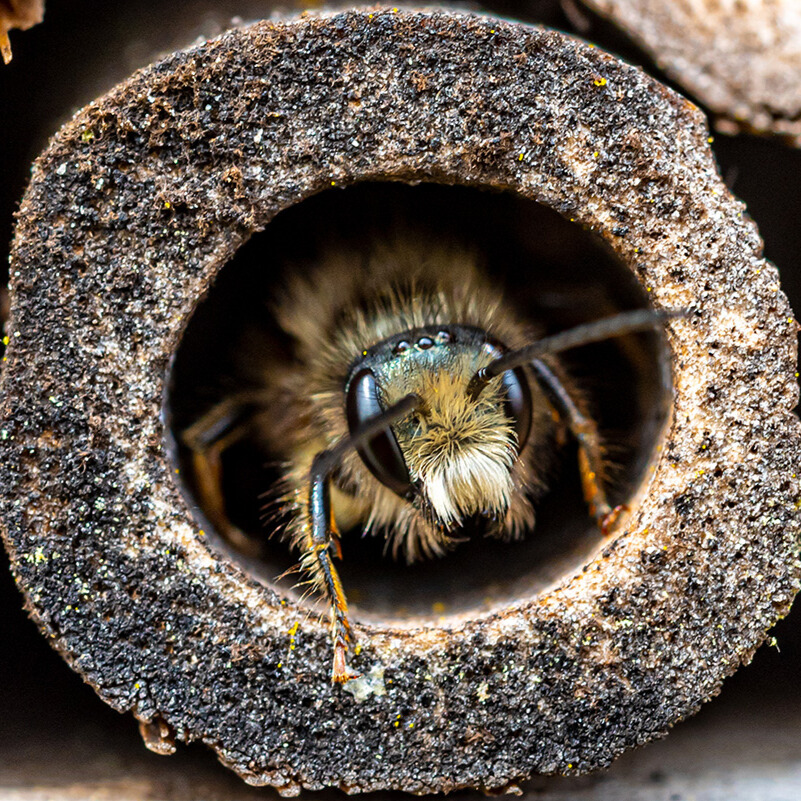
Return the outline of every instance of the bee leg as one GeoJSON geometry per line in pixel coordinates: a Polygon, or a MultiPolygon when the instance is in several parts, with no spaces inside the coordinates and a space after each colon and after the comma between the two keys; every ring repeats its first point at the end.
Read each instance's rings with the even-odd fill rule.
{"type": "Polygon", "coordinates": [[[252,414],[252,406],[240,402],[235,398],[227,398],[211,409],[181,433],[180,440],[191,452],[193,475],[198,497],[206,517],[215,530],[241,551],[250,555],[256,555],[257,551],[252,539],[231,523],[226,514],[225,503],[222,491],[222,455],[229,446],[244,437],[248,432],[252,414]]]}
{"type": "Polygon", "coordinates": [[[338,543],[336,539],[330,500],[330,451],[324,451],[315,457],[310,473],[309,516],[311,523],[310,551],[304,559],[312,562],[309,566],[320,578],[331,606],[332,634],[334,652],[331,679],[333,683],[342,683],[358,677],[347,665],[348,646],[352,639],[352,632],[348,616],[347,602],[340,579],[332,560],[332,548],[338,552],[338,543]]]}
{"type": "Polygon", "coordinates": [[[347,452],[360,446],[397,420],[423,405],[422,399],[416,394],[409,394],[388,408],[361,424],[358,430],[341,439],[329,449],[321,451],[314,457],[309,474],[310,485],[307,510],[310,531],[305,536],[304,566],[309,570],[324,588],[331,606],[334,653],[331,678],[333,683],[343,683],[359,675],[351,672],[347,664],[347,652],[352,636],[348,615],[347,603],[340,580],[331,558],[332,547],[338,549],[330,500],[330,475],[347,452]]]}
{"type": "Polygon", "coordinates": [[[613,509],[610,505],[602,481],[604,466],[599,434],[594,421],[583,413],[555,372],[542,360],[536,359],[531,362],[533,371],[539,385],[558,414],[567,424],[579,447],[578,458],[584,496],[592,516],[596,518],[603,534],[607,535],[609,530],[625,507],[621,504],[613,509]]]}

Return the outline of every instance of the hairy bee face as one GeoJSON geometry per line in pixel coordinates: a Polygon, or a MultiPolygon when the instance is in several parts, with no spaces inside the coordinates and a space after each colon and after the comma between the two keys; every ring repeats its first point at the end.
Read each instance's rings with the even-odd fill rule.
{"type": "Polygon", "coordinates": [[[525,372],[521,367],[499,376],[478,398],[472,399],[467,390],[470,379],[480,369],[500,356],[504,346],[490,341],[484,331],[466,326],[449,325],[430,329],[414,329],[382,341],[367,351],[353,366],[346,386],[348,423],[351,433],[407,394],[414,393],[422,399],[422,408],[371,438],[358,452],[367,467],[380,482],[411,502],[440,527],[449,530],[460,526],[464,519],[477,515],[499,519],[506,515],[514,490],[512,467],[526,443],[531,424],[531,394],[525,372]]]}
{"type": "Polygon", "coordinates": [[[280,514],[288,516],[286,535],[301,554],[301,566],[329,600],[332,618],[333,682],[345,682],[354,676],[346,662],[352,636],[345,594],[333,560],[339,553],[339,533],[359,524],[384,536],[388,551],[409,561],[443,555],[462,539],[460,529],[474,530],[470,518],[486,518],[483,534],[507,540],[523,537],[535,527],[535,502],[546,490],[551,458],[569,430],[577,442],[579,472],[588,509],[604,533],[613,525],[623,506],[611,507],[604,486],[604,457],[600,436],[581,395],[557,355],[566,349],[655,326],[664,318],[649,310],[626,312],[544,337],[517,313],[496,282],[481,274],[471,251],[410,239],[397,246],[378,246],[370,253],[335,252],[306,275],[299,274],[275,312],[278,324],[293,341],[290,358],[272,362],[254,378],[265,391],[243,393],[239,405],[222,403],[184,432],[184,441],[194,452],[198,483],[208,490],[207,507],[225,527],[224,501],[219,490],[221,445],[253,429],[271,452],[282,455],[287,469],[279,489],[280,514]]]}

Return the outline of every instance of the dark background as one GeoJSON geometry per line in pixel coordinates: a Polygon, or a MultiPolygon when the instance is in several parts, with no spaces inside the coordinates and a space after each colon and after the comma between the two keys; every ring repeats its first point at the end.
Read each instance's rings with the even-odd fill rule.
{"type": "MultiPolygon", "coordinates": [[[[180,749],[169,761],[143,750],[133,719],[110,711],[52,651],[22,610],[22,598],[9,573],[7,558],[0,548],[0,798],[169,798],[174,799],[275,798],[274,791],[250,789],[214,763],[213,757],[200,746],[180,749]]],[[[270,2],[129,0],[123,3],[53,0],[47,4],[45,23],[27,32],[11,32],[14,61],[0,70],[0,285],[7,280],[7,256],[15,211],[29,174],[30,164],[52,133],[78,108],[162,53],[223,30],[236,15],[248,20],[268,16],[277,6],[270,2]]],[[[527,788],[531,798],[614,799],[788,799],[801,797],[801,613],[799,609],[775,628],[776,647],[762,647],[752,664],[727,681],[722,694],[689,723],[682,724],[668,739],[622,758],[607,775],[577,779],[542,779],[527,788]]],[[[716,134],[713,146],[727,184],[745,202],[765,241],[765,255],[780,267],[783,286],[796,310],[801,308],[801,223],[801,154],[774,140],[716,134]]],[[[559,2],[508,0],[484,5],[490,12],[575,30],[559,2]]],[[[664,80],[647,58],[608,24],[586,15],[590,28],[581,35],[633,61],[664,80]]]]}

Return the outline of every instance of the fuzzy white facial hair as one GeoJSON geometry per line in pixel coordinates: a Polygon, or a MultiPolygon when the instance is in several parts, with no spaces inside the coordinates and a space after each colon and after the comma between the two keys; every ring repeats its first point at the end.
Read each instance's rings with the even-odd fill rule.
{"type": "Polygon", "coordinates": [[[413,480],[419,481],[425,498],[438,521],[448,529],[460,526],[464,518],[476,514],[503,518],[510,504],[514,488],[511,468],[516,457],[516,441],[512,424],[504,413],[498,387],[488,387],[476,402],[467,398],[465,380],[441,373],[427,376],[419,391],[427,404],[426,413],[420,416],[420,427],[402,445],[413,480]]]}

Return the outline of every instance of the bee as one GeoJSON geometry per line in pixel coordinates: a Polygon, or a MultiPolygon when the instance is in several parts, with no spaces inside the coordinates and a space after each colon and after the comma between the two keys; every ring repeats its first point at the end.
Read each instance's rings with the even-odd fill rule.
{"type": "Polygon", "coordinates": [[[484,271],[479,256],[468,248],[407,237],[371,244],[368,252],[335,248],[308,271],[296,273],[274,305],[274,318],[295,346],[291,359],[260,355],[255,364],[257,391],[229,397],[182,432],[192,455],[197,488],[209,521],[235,543],[244,537],[227,519],[221,488],[221,453],[248,429],[285,465],[277,496],[288,520],[285,536],[299,556],[299,567],[330,607],[333,651],[331,681],[341,684],[357,676],[347,663],[353,636],[346,595],[333,560],[341,557],[340,532],[359,526],[384,537],[391,553],[408,561],[445,555],[463,539],[466,526],[478,523],[488,535],[512,541],[534,530],[536,500],[545,492],[552,456],[567,431],[576,440],[583,493],[590,513],[605,534],[624,507],[611,507],[605,487],[606,463],[597,425],[558,354],[572,347],[654,327],[669,315],[647,309],[626,312],[546,337],[517,311],[499,283],[484,271]]]}

